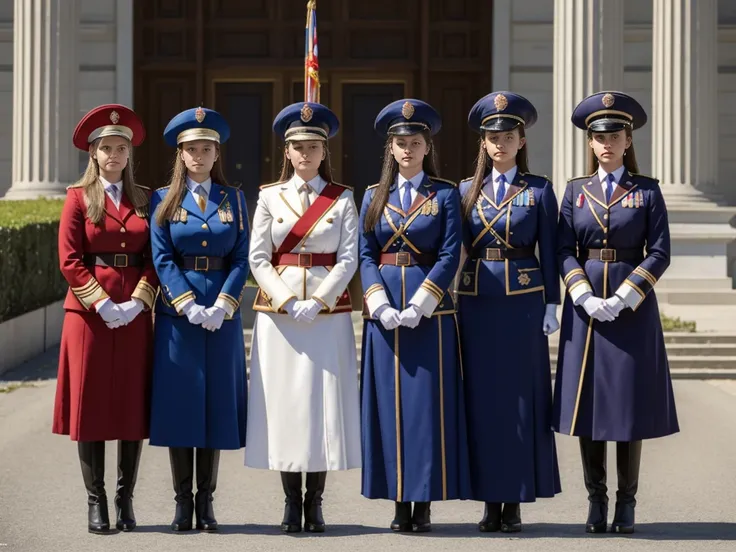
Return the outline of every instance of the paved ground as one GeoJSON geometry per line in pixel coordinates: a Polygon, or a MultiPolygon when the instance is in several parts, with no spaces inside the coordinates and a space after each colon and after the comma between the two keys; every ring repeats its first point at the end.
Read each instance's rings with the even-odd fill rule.
{"type": "MultiPolygon", "coordinates": [[[[393,513],[390,502],[370,501],[360,497],[360,471],[329,475],[325,507],[328,531],[324,536],[282,536],[276,528],[282,513],[282,495],[277,474],[243,468],[242,451],[223,453],[215,508],[222,530],[217,534],[173,534],[167,529],[174,509],[166,450],[145,446],[135,502],[139,528],[135,533],[94,536],[86,533],[86,500],[74,445],[66,438],[50,434],[51,411],[55,381],[47,378],[32,387],[21,387],[9,393],[0,393],[0,551],[113,551],[146,550],[183,552],[193,550],[251,551],[281,550],[328,551],[437,550],[572,551],[593,549],[597,551],[618,550],[736,550],[736,443],[734,425],[736,418],[736,382],[677,381],[675,386],[682,429],[679,435],[645,444],[639,498],[637,534],[629,537],[587,536],[582,531],[586,507],[576,440],[561,436],[558,441],[564,492],[559,497],[523,507],[524,532],[512,539],[500,534],[482,535],[474,528],[482,508],[473,502],[452,502],[433,506],[434,533],[426,535],[394,535],[386,527],[393,513]]],[[[26,376],[53,377],[55,360],[53,351],[18,373],[5,375],[9,378],[26,376]]],[[[108,487],[114,488],[114,447],[108,446],[108,487]]]]}

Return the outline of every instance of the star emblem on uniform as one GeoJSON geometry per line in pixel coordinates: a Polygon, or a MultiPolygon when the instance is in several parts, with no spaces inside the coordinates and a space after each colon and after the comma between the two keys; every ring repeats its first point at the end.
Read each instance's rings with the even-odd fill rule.
{"type": "Polygon", "coordinates": [[[198,107],[195,112],[195,118],[197,122],[201,124],[204,120],[206,116],[206,114],[203,108],[202,107],[198,107]]]}
{"type": "Polygon", "coordinates": [[[508,100],[505,95],[501,94],[498,94],[494,99],[494,104],[497,110],[500,111],[504,111],[508,106],[508,100]]]}
{"type": "Polygon", "coordinates": [[[411,119],[415,112],[414,106],[408,101],[403,104],[401,113],[406,120],[411,119]]]}
{"type": "Polygon", "coordinates": [[[602,101],[603,105],[607,108],[609,108],[613,106],[615,102],[615,98],[612,94],[608,93],[603,96],[602,101]]]}
{"type": "Polygon", "coordinates": [[[112,124],[116,125],[119,121],[120,117],[119,113],[117,111],[113,110],[110,114],[109,118],[112,123],[112,124]]]}
{"type": "Polygon", "coordinates": [[[306,103],[305,103],[300,112],[301,120],[306,123],[312,120],[313,114],[313,109],[306,103]]]}

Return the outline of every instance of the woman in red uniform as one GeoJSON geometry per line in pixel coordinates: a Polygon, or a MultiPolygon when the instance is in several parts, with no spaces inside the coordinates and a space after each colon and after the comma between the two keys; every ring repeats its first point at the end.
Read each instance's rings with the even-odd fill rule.
{"type": "Polygon", "coordinates": [[[77,443],[83,478],[88,495],[90,533],[104,533],[110,530],[104,479],[105,440],[118,440],[118,476],[115,503],[117,529],[124,531],[134,530],[136,523],[132,506],[132,499],[143,439],[148,437],[152,348],[152,320],[149,311],[154,302],[158,283],[151,259],[147,217],[150,191],[133,183],[132,147],[143,142],[145,131],[142,122],[132,110],[122,105],[104,105],[91,110],[80,122],[74,132],[74,145],[89,154],[89,163],[80,181],[69,187],[60,222],[59,235],[60,268],[70,287],[66,298],[53,426],[53,433],[68,435],[77,443]]]}

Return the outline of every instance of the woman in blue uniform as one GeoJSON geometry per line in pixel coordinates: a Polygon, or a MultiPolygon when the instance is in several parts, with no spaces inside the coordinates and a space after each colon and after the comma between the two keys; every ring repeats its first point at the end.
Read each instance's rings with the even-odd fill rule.
{"type": "Polygon", "coordinates": [[[561,490],[554,437],[551,429],[552,389],[547,335],[557,331],[556,307],[559,303],[559,279],[556,260],[557,203],[551,182],[547,178],[529,173],[525,133],[537,120],[537,111],[525,97],[509,92],[494,92],[478,101],[469,114],[468,124],[482,135],[475,176],[460,183],[464,224],[464,247],[468,255],[458,281],[460,332],[464,364],[471,475],[474,499],[485,501],[485,514],[478,527],[483,532],[517,532],[521,530],[520,502],[533,502],[539,497],[552,497],[561,490]],[[539,248],[539,260],[535,254],[536,244],[539,248]]]}
{"type": "Polygon", "coordinates": [[[244,447],[246,422],[246,378],[244,346],[239,306],[248,271],[248,222],[244,196],[241,191],[228,185],[223,174],[219,145],[227,140],[230,128],[218,112],[200,107],[182,112],[170,121],[164,133],[167,143],[177,148],[170,184],[153,194],[151,230],[154,265],[161,281],[161,291],[156,307],[153,386],[150,444],[170,447],[170,458],[176,501],[176,514],[171,526],[176,532],[192,529],[192,516],[196,513],[196,529],[217,530],[212,504],[217,478],[220,449],[238,449],[244,447]],[[193,488],[195,449],[197,493],[193,501],[193,488]]]}
{"type": "Polygon", "coordinates": [[[403,99],[386,106],[375,120],[375,129],[387,139],[380,182],[367,190],[360,213],[360,268],[367,314],[362,347],[362,429],[363,475],[362,492],[365,497],[395,500],[395,514],[391,530],[423,532],[430,531],[430,501],[469,498],[468,464],[462,377],[453,297],[448,292],[459,263],[462,229],[459,194],[454,184],[437,178],[431,136],[440,131],[441,117],[431,106],[419,100],[403,99]]]}
{"type": "Polygon", "coordinates": [[[555,391],[554,428],[561,433],[579,436],[585,482],[590,501],[586,532],[597,533],[607,531],[608,500],[606,482],[606,441],[616,441],[618,488],[611,532],[633,533],[642,440],[671,435],[679,430],[658,305],[653,288],[670,263],[670,240],[666,207],[657,179],[639,175],[632,140],[632,131],[645,125],[648,116],[636,99],[619,92],[600,92],[583,100],[573,112],[572,123],[587,131],[590,175],[569,180],[562,202],[558,233],[558,259],[568,294],[564,305],[555,391]]]}

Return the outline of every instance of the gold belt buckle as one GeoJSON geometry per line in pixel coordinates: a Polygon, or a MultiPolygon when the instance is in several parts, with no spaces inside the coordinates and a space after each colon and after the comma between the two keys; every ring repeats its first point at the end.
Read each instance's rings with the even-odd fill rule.
{"type": "Polygon", "coordinates": [[[604,262],[616,262],[616,249],[605,248],[600,250],[600,260],[604,262]]]}
{"type": "Polygon", "coordinates": [[[407,266],[411,266],[411,256],[409,252],[396,252],[396,266],[406,267],[407,266]]]}
{"type": "Polygon", "coordinates": [[[209,258],[205,256],[200,256],[202,257],[197,256],[199,257],[195,257],[195,265],[194,270],[197,271],[205,271],[205,272],[209,270],[209,258]],[[200,265],[200,261],[204,261],[204,265],[200,265]]]}
{"type": "Polygon", "coordinates": [[[115,254],[114,257],[114,261],[113,266],[119,268],[123,268],[128,267],[128,255],[126,254],[115,254]]]}
{"type": "Polygon", "coordinates": [[[485,261],[499,261],[503,260],[501,250],[500,248],[486,248],[485,253],[485,261]]]}
{"type": "Polygon", "coordinates": [[[298,267],[311,268],[312,266],[312,253],[298,253],[298,267]]]}

